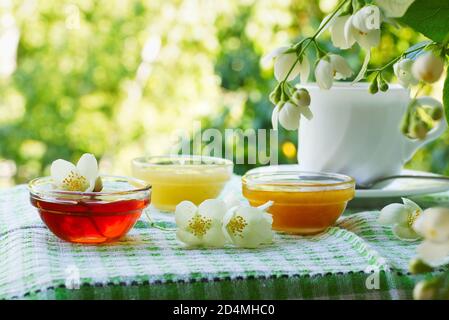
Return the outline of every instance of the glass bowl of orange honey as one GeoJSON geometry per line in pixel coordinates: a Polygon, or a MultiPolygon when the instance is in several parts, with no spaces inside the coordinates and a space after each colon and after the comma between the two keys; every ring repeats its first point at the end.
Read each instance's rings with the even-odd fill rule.
{"type": "Polygon", "coordinates": [[[273,229],[293,234],[316,234],[324,231],[335,223],[344,211],[349,201],[355,196],[355,182],[353,178],[340,174],[292,170],[290,166],[284,166],[288,169],[283,169],[283,166],[271,166],[253,169],[247,172],[242,178],[242,193],[252,206],[258,206],[273,200],[273,205],[267,210],[273,215],[273,229]]]}
{"type": "Polygon", "coordinates": [[[102,175],[103,188],[102,192],[85,192],[54,190],[52,177],[43,177],[32,180],[29,184],[30,198],[31,204],[36,207],[42,220],[51,231],[58,237],[66,241],[76,243],[95,244],[114,241],[124,236],[135,224],[150,201],[151,187],[145,182],[134,178],[102,175]]]}

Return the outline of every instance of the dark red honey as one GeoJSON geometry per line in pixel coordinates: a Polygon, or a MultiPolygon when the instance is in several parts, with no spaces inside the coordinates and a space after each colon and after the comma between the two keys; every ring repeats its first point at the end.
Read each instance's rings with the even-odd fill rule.
{"type": "Polygon", "coordinates": [[[31,197],[31,203],[37,208],[42,219],[47,226],[55,235],[64,240],[76,243],[98,243],[109,242],[120,238],[126,234],[134,225],[141,215],[142,211],[149,203],[149,199],[139,199],[121,200],[110,202],[104,202],[96,200],[85,199],[76,201],[64,200],[55,202],[42,200],[31,197]]]}

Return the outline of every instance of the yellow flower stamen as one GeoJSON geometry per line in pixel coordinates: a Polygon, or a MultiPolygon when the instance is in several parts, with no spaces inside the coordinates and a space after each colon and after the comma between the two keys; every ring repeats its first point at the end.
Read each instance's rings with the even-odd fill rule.
{"type": "Polygon", "coordinates": [[[241,216],[234,216],[229,222],[227,226],[228,230],[235,236],[238,235],[243,238],[242,233],[244,229],[248,224],[245,219],[241,216]]]}
{"type": "Polygon", "coordinates": [[[198,214],[195,214],[191,220],[190,218],[188,225],[187,230],[197,237],[203,237],[211,227],[212,223],[212,219],[205,218],[198,214]]]}
{"type": "Polygon", "coordinates": [[[85,177],[73,171],[71,171],[66,178],[63,179],[62,184],[63,189],[69,191],[84,191],[89,187],[89,183],[85,177]]]}
{"type": "Polygon", "coordinates": [[[429,230],[429,235],[430,235],[429,239],[435,239],[437,237],[437,233],[436,229],[433,228],[429,230]]]}
{"type": "Polygon", "coordinates": [[[420,216],[421,212],[421,211],[417,209],[413,213],[409,214],[408,219],[408,224],[411,228],[412,227],[417,218],[420,216]]]}

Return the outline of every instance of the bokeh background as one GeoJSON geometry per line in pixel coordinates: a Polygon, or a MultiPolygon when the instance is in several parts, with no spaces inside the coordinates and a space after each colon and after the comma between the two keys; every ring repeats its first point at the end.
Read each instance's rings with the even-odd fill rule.
{"type": "MultiPolygon", "coordinates": [[[[336,4],[337,0],[183,0],[150,0],[146,1],[98,0],[49,1],[45,0],[0,0],[0,187],[9,186],[48,173],[50,164],[56,157],[76,161],[83,152],[92,152],[100,159],[103,172],[130,174],[130,159],[136,156],[163,154],[169,150],[173,131],[181,129],[191,130],[192,120],[202,120],[202,128],[269,128],[272,108],[267,96],[275,84],[272,74],[272,65],[261,65],[260,58],[274,48],[312,34],[322,19],[336,4]]],[[[424,38],[409,29],[387,26],[383,29],[381,46],[374,50],[370,66],[381,65],[424,38]]],[[[407,167],[449,174],[449,133],[417,153],[407,167]]],[[[296,132],[281,130],[279,140],[279,163],[296,163],[296,132]]],[[[343,52],[354,69],[359,68],[363,55],[358,48],[343,52]]],[[[442,83],[438,83],[426,91],[441,100],[442,83]]],[[[328,34],[324,34],[320,40],[323,47],[338,52],[330,43],[328,34]]],[[[235,171],[241,174],[253,165],[237,165],[235,171]]]]}

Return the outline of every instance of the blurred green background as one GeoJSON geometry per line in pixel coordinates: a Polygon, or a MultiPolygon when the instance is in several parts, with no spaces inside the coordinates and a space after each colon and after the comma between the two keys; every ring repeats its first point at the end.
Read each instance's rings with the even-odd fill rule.
{"type": "MultiPolygon", "coordinates": [[[[166,153],[173,142],[173,131],[180,129],[192,130],[192,120],[202,120],[202,128],[271,128],[271,105],[267,95],[275,85],[271,65],[261,65],[260,58],[274,48],[312,34],[322,19],[336,5],[336,0],[239,0],[225,1],[203,0],[155,0],[143,1],[97,0],[62,1],[32,0],[14,1],[2,0],[0,6],[0,186],[9,186],[48,173],[50,163],[57,158],[76,161],[84,151],[93,153],[99,158],[102,172],[130,174],[130,159],[142,154],[153,155],[166,153]]],[[[371,66],[381,65],[423,38],[409,29],[388,26],[383,29],[381,46],[373,51],[371,66]]],[[[407,167],[449,174],[449,133],[417,153],[407,167]]],[[[281,130],[279,138],[279,163],[296,163],[296,132],[281,130]]],[[[363,54],[355,47],[344,53],[353,68],[359,68],[363,54]]],[[[442,83],[438,83],[426,92],[441,99],[442,83]]],[[[335,52],[326,33],[321,38],[322,46],[335,52]]],[[[253,165],[237,165],[235,171],[241,174],[253,165]]]]}

